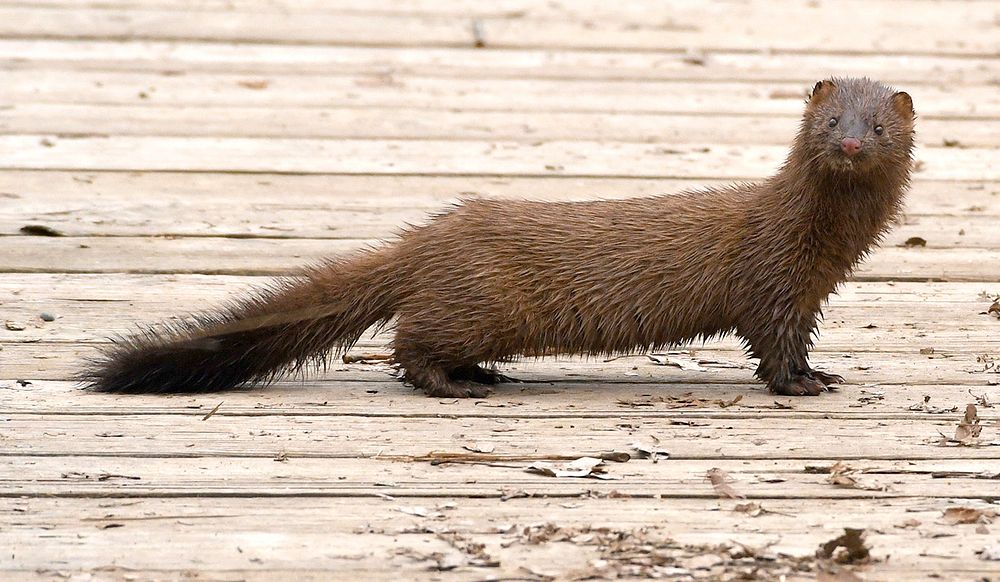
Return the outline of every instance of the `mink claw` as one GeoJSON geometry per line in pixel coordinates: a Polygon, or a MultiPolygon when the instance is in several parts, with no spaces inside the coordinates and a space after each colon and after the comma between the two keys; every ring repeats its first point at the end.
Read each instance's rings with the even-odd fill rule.
{"type": "Polygon", "coordinates": [[[813,370],[807,373],[808,376],[822,383],[828,390],[832,385],[845,383],[845,379],[841,375],[827,373],[815,370],[813,370]]]}

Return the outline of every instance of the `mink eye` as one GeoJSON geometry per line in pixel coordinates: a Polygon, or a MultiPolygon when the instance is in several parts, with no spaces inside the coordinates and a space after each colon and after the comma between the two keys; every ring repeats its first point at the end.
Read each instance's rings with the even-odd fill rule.
{"type": "Polygon", "coordinates": [[[874,133],[879,136],[883,135],[884,131],[884,129],[882,125],[876,125],[874,128],[874,133]]]}
{"type": "Polygon", "coordinates": [[[836,118],[831,118],[828,123],[828,127],[832,128],[836,126],[838,123],[838,119],[836,118]]]}

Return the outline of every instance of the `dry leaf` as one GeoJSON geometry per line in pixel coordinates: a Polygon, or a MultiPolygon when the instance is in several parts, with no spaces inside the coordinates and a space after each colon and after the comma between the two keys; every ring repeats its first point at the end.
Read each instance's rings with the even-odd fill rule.
{"type": "Polygon", "coordinates": [[[741,393],[731,400],[727,401],[722,400],[718,400],[717,403],[720,408],[727,408],[735,405],[739,403],[743,399],[743,395],[741,393]]]}
{"type": "Polygon", "coordinates": [[[875,402],[884,400],[885,396],[885,390],[871,391],[862,389],[862,395],[858,397],[858,402],[862,404],[870,404],[875,402]]]}
{"type": "Polygon", "coordinates": [[[881,486],[871,483],[862,482],[856,475],[861,473],[861,471],[842,462],[838,461],[829,468],[829,475],[827,479],[828,483],[841,487],[865,490],[882,490],[881,486]]]}
{"type": "Polygon", "coordinates": [[[351,355],[343,354],[342,359],[343,363],[347,364],[392,361],[393,359],[393,354],[369,354],[351,355]]]}
{"type": "Polygon", "coordinates": [[[915,404],[908,407],[908,410],[925,412],[931,414],[940,414],[957,412],[958,408],[957,405],[947,408],[941,408],[929,405],[929,402],[931,398],[929,395],[924,395],[922,403],[915,404]]]}
{"type": "Polygon", "coordinates": [[[943,517],[944,523],[948,525],[971,524],[990,524],[997,515],[997,511],[980,509],[968,507],[952,507],[946,509],[943,513],[943,517]]]}
{"type": "Polygon", "coordinates": [[[655,464],[659,458],[669,458],[670,454],[667,450],[657,448],[654,446],[645,445],[639,442],[635,442],[630,445],[637,453],[637,458],[651,458],[655,464]]]}
{"type": "Polygon", "coordinates": [[[755,502],[747,502],[749,503],[737,504],[732,511],[743,513],[748,515],[751,517],[757,517],[763,513],[767,513],[759,503],[755,502]]]}
{"type": "MultiPolygon", "coordinates": [[[[942,437],[938,444],[942,446],[946,446],[950,444],[956,444],[962,446],[980,446],[979,438],[983,427],[980,422],[975,404],[969,404],[966,408],[964,416],[962,420],[957,427],[953,439],[939,432],[942,437]]],[[[998,445],[1000,442],[995,442],[985,443],[988,445],[998,445]]]]}
{"type": "Polygon", "coordinates": [[[658,365],[679,367],[681,370],[694,371],[705,371],[705,368],[700,365],[692,358],[682,353],[669,353],[665,354],[646,354],[649,359],[658,365]]]}
{"type": "Polygon", "coordinates": [[[732,499],[745,499],[745,496],[736,492],[729,484],[731,480],[727,473],[718,468],[712,468],[707,472],[707,476],[717,494],[721,497],[732,499]]]}
{"type": "Polygon", "coordinates": [[[865,542],[865,529],[845,528],[844,534],[821,545],[816,553],[817,557],[834,560],[840,563],[854,563],[865,562],[870,559],[870,549],[865,542]]]}
{"type": "Polygon", "coordinates": [[[962,441],[970,441],[979,437],[982,429],[975,404],[968,404],[965,413],[963,420],[957,427],[955,435],[955,440],[962,441]]]}
{"type": "Polygon", "coordinates": [[[554,477],[565,478],[577,478],[586,477],[606,480],[615,479],[620,479],[620,477],[607,474],[602,459],[591,457],[583,457],[566,463],[536,462],[526,468],[528,472],[554,477]]]}
{"type": "Polygon", "coordinates": [[[470,445],[463,445],[463,448],[470,451],[480,453],[492,453],[495,449],[495,445],[489,443],[477,442],[470,445]]]}
{"type": "Polygon", "coordinates": [[[225,401],[220,401],[212,410],[202,417],[202,422],[207,420],[217,413],[220,408],[225,401]]]}
{"type": "Polygon", "coordinates": [[[985,394],[979,395],[974,394],[970,388],[968,392],[976,401],[976,405],[986,408],[992,408],[993,404],[989,400],[985,394]]]}
{"type": "Polygon", "coordinates": [[[658,365],[671,366],[677,367],[683,370],[696,371],[707,371],[711,368],[738,369],[742,369],[747,367],[746,365],[730,361],[710,358],[694,357],[691,353],[683,351],[669,351],[664,353],[647,354],[647,358],[658,365]]]}

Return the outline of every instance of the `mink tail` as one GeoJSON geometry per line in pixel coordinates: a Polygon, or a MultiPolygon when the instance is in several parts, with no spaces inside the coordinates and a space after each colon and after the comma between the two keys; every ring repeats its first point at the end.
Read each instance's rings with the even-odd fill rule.
{"type": "Polygon", "coordinates": [[[323,366],[331,352],[342,352],[350,348],[371,325],[387,321],[395,314],[397,284],[390,249],[366,251],[348,260],[332,261],[239,299],[217,311],[191,316],[178,322],[163,323],[149,327],[129,336],[119,337],[84,369],[78,378],[85,387],[105,392],[128,393],[187,393],[225,390],[253,382],[268,383],[284,373],[298,371],[310,365],[323,366]]]}

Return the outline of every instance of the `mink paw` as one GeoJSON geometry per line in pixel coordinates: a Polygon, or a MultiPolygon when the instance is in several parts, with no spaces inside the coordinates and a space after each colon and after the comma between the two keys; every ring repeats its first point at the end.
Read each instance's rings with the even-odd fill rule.
{"type": "Polygon", "coordinates": [[[808,375],[796,375],[789,380],[784,382],[771,384],[771,391],[778,394],[790,396],[814,396],[818,395],[827,389],[823,382],[808,375]]]}
{"type": "Polygon", "coordinates": [[[845,382],[845,380],[841,375],[831,374],[815,370],[810,370],[807,375],[823,383],[828,388],[832,385],[837,384],[841,384],[845,382]]]}
{"type": "Polygon", "coordinates": [[[477,365],[468,367],[458,368],[454,370],[450,373],[451,380],[459,382],[465,381],[488,385],[494,385],[504,383],[520,383],[520,380],[505,375],[494,370],[484,368],[477,365]]]}

